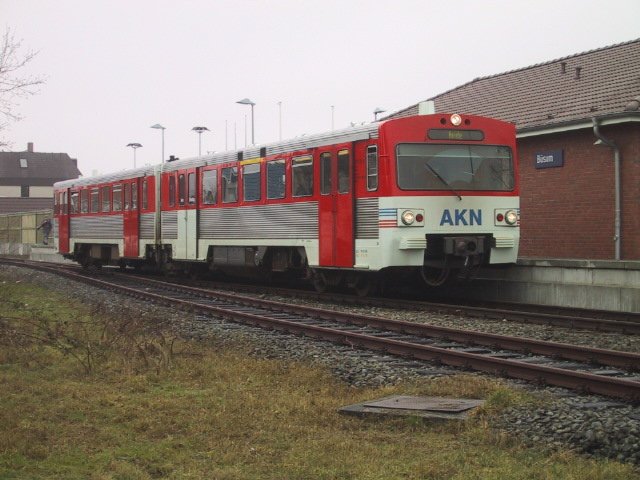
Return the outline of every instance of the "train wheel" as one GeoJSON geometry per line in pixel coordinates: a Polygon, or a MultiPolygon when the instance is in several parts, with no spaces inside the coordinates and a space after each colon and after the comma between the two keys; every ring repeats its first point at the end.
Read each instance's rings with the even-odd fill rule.
{"type": "Polygon", "coordinates": [[[323,272],[316,271],[312,271],[312,283],[315,289],[319,293],[326,293],[328,289],[328,284],[325,276],[323,272]]]}
{"type": "Polygon", "coordinates": [[[379,284],[377,275],[361,274],[357,280],[354,286],[354,290],[358,296],[363,297],[375,295],[377,293],[379,284]]]}
{"type": "Polygon", "coordinates": [[[439,287],[445,284],[449,279],[451,275],[451,269],[445,268],[425,267],[420,268],[420,272],[423,279],[427,286],[432,287],[439,287]]]}

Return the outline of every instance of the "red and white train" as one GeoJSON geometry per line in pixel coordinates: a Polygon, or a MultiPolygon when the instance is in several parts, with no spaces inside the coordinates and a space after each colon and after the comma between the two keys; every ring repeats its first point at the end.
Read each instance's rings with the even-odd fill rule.
{"type": "Polygon", "coordinates": [[[516,262],[519,240],[519,188],[514,125],[500,121],[471,115],[429,114],[378,122],[285,141],[98,176],[55,183],[54,237],[60,253],[85,265],[112,264],[137,267],[146,264],[175,269],[252,270],[268,275],[279,271],[312,279],[317,289],[346,284],[362,294],[369,292],[386,273],[420,273],[429,286],[442,285],[453,272],[468,271],[482,265],[516,262]]]}

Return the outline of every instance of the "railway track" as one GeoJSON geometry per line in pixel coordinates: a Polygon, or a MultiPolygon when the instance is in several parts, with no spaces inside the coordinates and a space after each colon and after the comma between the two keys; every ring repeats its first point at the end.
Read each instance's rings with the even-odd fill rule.
{"type": "Polygon", "coordinates": [[[604,332],[640,335],[640,313],[602,311],[594,310],[508,303],[476,305],[447,302],[443,300],[436,301],[418,300],[411,296],[405,298],[375,297],[366,298],[332,292],[322,294],[302,288],[284,288],[260,285],[213,282],[197,282],[204,288],[227,290],[238,292],[268,294],[310,299],[346,305],[401,309],[402,310],[421,310],[440,313],[498,320],[507,320],[525,323],[604,332]]]}
{"type": "Polygon", "coordinates": [[[640,401],[640,354],[599,349],[514,337],[393,320],[282,303],[225,292],[213,291],[150,279],[118,274],[92,275],[72,269],[61,270],[41,265],[29,265],[29,267],[58,274],[135,297],[223,318],[228,320],[331,341],[415,359],[432,361],[451,366],[459,367],[592,393],[640,401]]]}

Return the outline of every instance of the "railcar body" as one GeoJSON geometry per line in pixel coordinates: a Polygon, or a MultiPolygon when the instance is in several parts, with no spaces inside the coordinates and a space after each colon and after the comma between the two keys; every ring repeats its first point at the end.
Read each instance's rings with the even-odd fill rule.
{"type": "Polygon", "coordinates": [[[249,269],[267,275],[280,271],[311,278],[318,289],[346,283],[364,294],[374,288],[383,272],[418,272],[430,286],[443,284],[452,272],[469,271],[483,265],[516,262],[519,240],[519,189],[514,125],[478,116],[433,114],[384,121],[240,150],[187,159],[90,178],[83,178],[55,183],[55,241],[60,253],[85,265],[115,264],[137,266],[151,264],[164,268],[226,270],[249,269]]]}

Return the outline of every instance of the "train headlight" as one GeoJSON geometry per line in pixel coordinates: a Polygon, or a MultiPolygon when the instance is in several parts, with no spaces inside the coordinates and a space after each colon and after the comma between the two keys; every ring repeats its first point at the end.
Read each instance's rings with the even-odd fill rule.
{"type": "Polygon", "coordinates": [[[413,224],[415,220],[415,216],[413,212],[409,210],[407,210],[402,213],[401,218],[403,224],[407,225],[411,225],[413,224]]]}
{"type": "Polygon", "coordinates": [[[459,126],[462,122],[461,116],[457,114],[453,114],[450,119],[451,123],[455,126],[459,126]]]}
{"type": "Polygon", "coordinates": [[[506,223],[510,225],[515,225],[517,222],[517,213],[513,210],[509,210],[505,213],[504,218],[506,223]]]}

